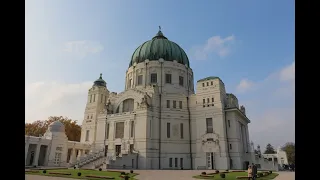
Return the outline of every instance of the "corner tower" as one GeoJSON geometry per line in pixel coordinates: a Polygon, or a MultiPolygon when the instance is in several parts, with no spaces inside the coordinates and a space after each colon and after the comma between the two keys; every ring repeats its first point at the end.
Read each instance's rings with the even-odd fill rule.
{"type": "Polygon", "coordinates": [[[97,118],[98,114],[100,111],[104,111],[106,103],[107,100],[109,96],[109,92],[106,86],[106,82],[102,79],[102,74],[100,74],[100,77],[95,81],[94,82],[92,87],[88,91],[88,97],[86,106],[84,114],[84,119],[82,123],[81,140],[79,141],[83,142],[87,142],[91,144],[94,144],[96,140],[97,124],[97,118]]]}

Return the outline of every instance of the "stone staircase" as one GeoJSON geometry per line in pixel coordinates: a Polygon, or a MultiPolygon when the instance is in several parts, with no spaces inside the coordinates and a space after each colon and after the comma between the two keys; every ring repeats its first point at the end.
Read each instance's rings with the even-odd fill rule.
{"type": "Polygon", "coordinates": [[[101,166],[105,161],[106,157],[105,159],[104,153],[104,149],[100,150],[91,152],[88,154],[80,157],[77,161],[73,163],[69,163],[69,167],[73,167],[76,166],[78,168],[83,168],[94,169],[101,166]]]}

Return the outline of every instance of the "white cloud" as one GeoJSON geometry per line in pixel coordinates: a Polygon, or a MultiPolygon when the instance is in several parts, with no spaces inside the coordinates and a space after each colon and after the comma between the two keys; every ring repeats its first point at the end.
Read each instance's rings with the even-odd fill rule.
{"type": "MultiPolygon", "coordinates": [[[[260,144],[263,151],[266,144],[270,143],[276,147],[284,144],[290,141],[294,142],[295,136],[295,85],[294,87],[295,73],[294,68],[295,64],[294,60],[291,64],[276,72],[271,73],[270,75],[260,82],[251,82],[254,86],[251,91],[243,91],[243,93],[238,96],[240,104],[244,104],[246,107],[248,117],[252,120],[249,126],[250,132],[250,137],[255,143],[255,145],[260,144]]],[[[237,87],[248,87],[246,81],[250,81],[246,79],[241,81],[237,87]]]]}
{"type": "Polygon", "coordinates": [[[82,121],[85,104],[87,100],[87,93],[93,82],[84,82],[76,84],[70,84],[55,82],[36,82],[34,83],[26,84],[26,121],[29,122],[46,119],[50,116],[66,116],[75,120],[82,121]]]}
{"type": "Polygon", "coordinates": [[[239,93],[243,93],[250,90],[254,87],[255,84],[251,81],[250,81],[247,79],[242,79],[236,88],[236,91],[239,93]]]}
{"type": "Polygon", "coordinates": [[[225,38],[221,38],[220,36],[216,36],[210,37],[204,45],[196,46],[191,49],[191,52],[196,60],[206,60],[210,54],[214,53],[221,57],[223,57],[227,56],[230,52],[230,45],[232,45],[235,40],[235,37],[236,36],[232,35],[225,38]]]}
{"type": "Polygon", "coordinates": [[[88,41],[84,40],[82,41],[70,41],[65,43],[63,51],[74,55],[80,57],[78,58],[83,58],[87,56],[89,54],[93,54],[101,52],[104,48],[103,45],[98,42],[92,41],[88,41]]]}
{"type": "Polygon", "coordinates": [[[280,75],[280,80],[283,81],[294,81],[295,79],[295,62],[292,63],[292,64],[288,66],[281,70],[280,75]]]}

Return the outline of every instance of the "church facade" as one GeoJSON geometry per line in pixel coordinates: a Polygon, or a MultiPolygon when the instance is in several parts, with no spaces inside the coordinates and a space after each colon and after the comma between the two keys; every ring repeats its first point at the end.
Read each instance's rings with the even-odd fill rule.
{"type": "MultiPolygon", "coordinates": [[[[105,151],[108,167],[113,168],[126,167],[136,169],[246,169],[249,163],[256,163],[253,145],[250,141],[248,128],[249,120],[244,106],[240,106],[237,98],[234,94],[228,93],[222,80],[218,77],[213,76],[194,81],[194,75],[185,51],[177,44],[167,39],[160,30],[155,37],[139,46],[132,55],[125,77],[125,89],[122,93],[109,92],[107,84],[100,75],[88,92],[88,98],[83,118],[81,137],[81,143],[91,144],[95,151],[105,151]]],[[[272,169],[266,161],[264,169],[272,169]]]]}

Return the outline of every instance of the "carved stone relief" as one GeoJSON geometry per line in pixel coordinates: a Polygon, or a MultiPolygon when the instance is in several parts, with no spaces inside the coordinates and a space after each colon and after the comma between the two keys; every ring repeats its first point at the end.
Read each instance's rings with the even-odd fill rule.
{"type": "Polygon", "coordinates": [[[217,133],[213,132],[214,133],[209,133],[202,135],[201,140],[202,138],[202,148],[204,152],[219,152],[220,150],[219,139],[219,135],[217,133]]]}
{"type": "Polygon", "coordinates": [[[172,72],[171,68],[166,68],[165,71],[165,73],[171,73],[172,72]]]}
{"type": "Polygon", "coordinates": [[[143,69],[141,68],[139,69],[137,69],[137,74],[141,74],[143,71],[143,69]]]}

